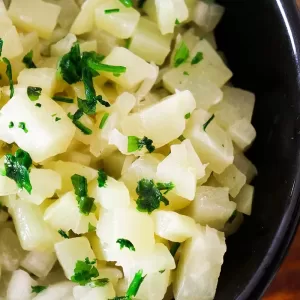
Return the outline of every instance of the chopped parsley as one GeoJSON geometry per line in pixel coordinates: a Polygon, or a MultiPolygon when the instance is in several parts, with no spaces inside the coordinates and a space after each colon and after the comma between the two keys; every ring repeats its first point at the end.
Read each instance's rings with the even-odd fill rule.
{"type": "Polygon", "coordinates": [[[179,20],[176,18],[175,23],[176,25],[180,25],[181,24],[179,20]]]}
{"type": "Polygon", "coordinates": [[[30,168],[32,164],[32,160],[29,154],[25,151],[21,149],[18,149],[15,154],[16,155],[10,154],[6,154],[5,157],[4,165],[5,169],[5,176],[9,177],[10,179],[14,180],[19,188],[24,188],[31,195],[32,187],[29,176],[29,168],[30,168]]]}
{"type": "Polygon", "coordinates": [[[237,210],[234,210],[232,214],[228,220],[227,222],[231,224],[235,219],[237,215],[237,210]]]}
{"type": "Polygon", "coordinates": [[[3,40],[4,39],[0,38],[0,58],[2,54],[3,44],[3,40]]]}
{"type": "Polygon", "coordinates": [[[30,69],[31,68],[36,68],[36,66],[33,61],[33,50],[32,50],[26,54],[23,58],[22,62],[24,63],[26,67],[30,69]]]}
{"type": "Polygon", "coordinates": [[[4,56],[3,61],[7,66],[6,70],[6,74],[9,80],[10,92],[10,100],[13,97],[14,93],[14,85],[12,77],[12,67],[10,61],[5,57],[4,56]]]}
{"type": "Polygon", "coordinates": [[[185,62],[189,57],[189,50],[185,42],[183,41],[182,41],[179,46],[177,50],[176,51],[174,59],[174,65],[176,68],[185,62]]]}
{"type": "Polygon", "coordinates": [[[35,106],[40,108],[42,105],[40,103],[36,103],[35,106]]]}
{"type": "Polygon", "coordinates": [[[166,194],[172,190],[173,188],[174,190],[175,185],[171,182],[167,183],[163,183],[157,182],[159,183],[156,183],[157,188],[161,191],[164,191],[164,194],[166,194]]]}
{"type": "Polygon", "coordinates": [[[106,183],[107,179],[107,175],[103,169],[100,169],[98,172],[98,177],[97,182],[98,180],[98,185],[101,189],[101,187],[106,187],[107,185],[106,183]]]}
{"type": "Polygon", "coordinates": [[[116,8],[114,9],[108,9],[104,10],[105,14],[108,14],[120,12],[120,9],[116,8]]]}
{"type": "Polygon", "coordinates": [[[109,279],[107,278],[100,278],[102,279],[98,279],[91,281],[92,282],[88,283],[88,286],[92,288],[99,287],[103,287],[109,283],[109,279]]]}
{"type": "Polygon", "coordinates": [[[39,87],[35,87],[29,86],[27,88],[27,94],[30,100],[33,101],[37,101],[39,98],[41,94],[42,90],[43,89],[39,87]]]}
{"type": "Polygon", "coordinates": [[[138,0],[138,8],[143,8],[144,4],[145,4],[146,0],[138,0]]]}
{"type": "Polygon", "coordinates": [[[174,258],[176,254],[179,247],[180,247],[180,243],[176,242],[174,242],[171,247],[170,250],[170,251],[171,254],[174,258]]]}
{"type": "Polygon", "coordinates": [[[177,138],[182,142],[186,139],[183,135],[181,135],[177,138]]]}
{"type": "Polygon", "coordinates": [[[74,275],[71,277],[71,281],[77,283],[82,286],[86,285],[92,282],[93,278],[97,278],[99,276],[99,272],[95,266],[96,262],[96,259],[91,261],[90,262],[89,258],[85,258],[85,260],[83,261],[78,260],[75,267],[74,271],[74,275]]]}
{"type": "Polygon", "coordinates": [[[14,127],[14,124],[11,120],[9,123],[9,126],[7,127],[12,128],[14,127]]]}
{"type": "Polygon", "coordinates": [[[183,75],[188,76],[189,76],[189,74],[186,70],[185,72],[184,70],[183,75]]]}
{"type": "Polygon", "coordinates": [[[130,299],[136,296],[141,285],[143,281],[146,276],[143,277],[143,271],[141,270],[139,270],[135,275],[131,283],[130,284],[126,293],[126,297],[130,299]]]}
{"type": "Polygon", "coordinates": [[[99,61],[96,60],[91,58],[92,59],[88,59],[87,63],[90,68],[96,71],[109,72],[114,74],[121,74],[126,72],[126,67],[122,66],[117,66],[104,64],[99,61]]]}
{"type": "Polygon", "coordinates": [[[135,247],[134,246],[129,240],[120,238],[121,239],[119,239],[115,242],[118,243],[120,245],[120,249],[123,249],[125,247],[129,249],[131,251],[135,251],[135,247]]]}
{"type": "Polygon", "coordinates": [[[131,39],[129,38],[130,39],[126,39],[125,42],[125,48],[129,49],[131,43],[131,39]]]}
{"type": "Polygon", "coordinates": [[[109,113],[104,113],[104,114],[100,122],[99,128],[102,129],[104,128],[102,127],[104,127],[109,116],[109,113]]]}
{"type": "Polygon", "coordinates": [[[192,65],[198,64],[199,62],[203,60],[203,53],[201,52],[197,52],[197,53],[194,57],[191,62],[192,65]]]}
{"type": "Polygon", "coordinates": [[[28,128],[27,130],[26,123],[24,122],[19,122],[18,128],[22,129],[25,133],[28,133],[28,128]]]}
{"type": "MultiPolygon", "coordinates": [[[[137,184],[136,192],[139,197],[136,201],[137,206],[137,210],[141,212],[146,212],[150,214],[150,213],[159,208],[161,202],[163,202],[166,206],[169,205],[169,201],[162,195],[161,190],[161,186],[156,186],[153,180],[145,179],[141,179],[143,180],[138,181],[138,186],[137,184]]],[[[166,188],[162,189],[166,191],[166,188]]]]}
{"type": "Polygon", "coordinates": [[[74,103],[74,100],[71,98],[69,98],[61,96],[53,96],[52,98],[54,101],[68,103],[74,103]]]}
{"type": "Polygon", "coordinates": [[[69,239],[69,237],[66,232],[61,229],[59,229],[58,232],[63,238],[68,239],[69,239]]]}
{"type": "Polygon", "coordinates": [[[96,227],[94,226],[90,223],[88,225],[88,232],[92,232],[96,231],[96,227]]]}
{"type": "Polygon", "coordinates": [[[80,175],[76,174],[74,174],[71,178],[75,193],[77,197],[76,198],[80,212],[85,215],[88,216],[91,212],[95,211],[94,198],[90,197],[88,197],[88,193],[87,180],[86,178],[80,175]]]}
{"type": "Polygon", "coordinates": [[[81,122],[79,120],[83,114],[84,113],[80,110],[78,110],[73,116],[69,111],[68,116],[72,121],[75,126],[84,134],[86,135],[90,135],[92,134],[92,130],[87,127],[81,122]]]}
{"type": "Polygon", "coordinates": [[[44,286],[38,285],[36,286],[31,286],[31,293],[35,293],[38,294],[48,288],[46,287],[48,286],[44,286]]]}
{"type": "Polygon", "coordinates": [[[216,116],[213,114],[206,123],[203,124],[203,129],[205,132],[208,126],[214,118],[216,116]]]}
{"type": "Polygon", "coordinates": [[[191,113],[187,113],[185,116],[185,119],[189,119],[191,117],[191,113]]]}
{"type": "Polygon", "coordinates": [[[134,152],[140,150],[144,147],[151,153],[155,150],[155,146],[153,146],[153,141],[150,139],[146,137],[139,139],[138,137],[134,136],[128,136],[128,148],[127,150],[129,153],[134,152]]]}
{"type": "Polygon", "coordinates": [[[61,118],[59,117],[55,117],[55,122],[57,122],[61,120],[61,118]]]}
{"type": "Polygon", "coordinates": [[[124,6],[128,8],[133,6],[133,4],[132,0],[119,0],[124,6]]]}

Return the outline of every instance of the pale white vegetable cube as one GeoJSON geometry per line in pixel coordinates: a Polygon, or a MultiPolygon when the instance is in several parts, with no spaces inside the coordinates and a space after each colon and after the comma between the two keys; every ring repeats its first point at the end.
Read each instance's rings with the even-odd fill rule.
{"type": "Polygon", "coordinates": [[[257,174],[258,173],[256,168],[254,164],[241,152],[242,153],[236,153],[234,156],[234,165],[246,176],[247,180],[246,182],[249,183],[252,181],[257,174]]]}
{"type": "Polygon", "coordinates": [[[80,42],[80,48],[81,52],[86,52],[93,51],[97,52],[97,41],[95,40],[89,40],[91,41],[86,41],[80,42]]]}
{"type": "Polygon", "coordinates": [[[223,171],[222,173],[218,174],[215,173],[213,174],[215,178],[222,186],[230,188],[229,189],[229,194],[234,198],[236,197],[246,182],[246,176],[241,172],[239,170],[234,164],[232,164],[223,171]]]}
{"type": "Polygon", "coordinates": [[[97,27],[108,32],[117,38],[126,39],[131,37],[139,21],[140,17],[140,13],[132,7],[127,7],[118,0],[108,0],[101,3],[95,10],[95,22],[97,27]],[[117,9],[120,11],[113,13],[107,13],[106,11],[111,9],[117,9]]]}
{"type": "Polygon", "coordinates": [[[206,167],[205,170],[205,176],[198,180],[197,182],[197,186],[198,186],[202,185],[206,183],[210,177],[212,173],[212,171],[213,170],[209,169],[209,167],[206,167]]]}
{"type": "Polygon", "coordinates": [[[224,232],[225,236],[226,237],[227,237],[234,234],[238,231],[244,220],[244,214],[237,211],[236,215],[232,222],[227,222],[222,230],[224,232]]]}
{"type": "Polygon", "coordinates": [[[181,23],[187,20],[189,16],[189,12],[188,7],[185,1],[183,0],[172,0],[173,2],[174,10],[176,19],[181,23]]]}
{"type": "Polygon", "coordinates": [[[74,300],[72,290],[73,292],[73,287],[76,285],[73,283],[68,281],[64,281],[53,285],[48,286],[45,290],[41,292],[32,299],[33,300],[74,300]]]}
{"type": "Polygon", "coordinates": [[[32,279],[28,273],[22,270],[17,270],[13,272],[13,273],[7,289],[7,300],[31,300],[33,295],[32,296],[31,290],[32,292],[32,286],[38,285],[36,281],[32,279]]]}
{"type": "Polygon", "coordinates": [[[185,115],[194,111],[196,104],[194,97],[189,91],[183,91],[175,94],[164,99],[160,102],[137,113],[132,114],[127,117],[125,117],[121,124],[122,129],[124,134],[128,136],[136,136],[141,138],[145,136],[153,140],[155,146],[158,148],[163,146],[175,139],[182,134],[186,126],[186,122],[185,115]],[[176,122],[170,122],[170,120],[176,120],[176,122]]]}
{"type": "Polygon", "coordinates": [[[27,253],[23,260],[21,262],[21,267],[28,271],[28,272],[37,276],[38,277],[46,277],[49,273],[57,260],[55,253],[47,251],[45,252],[32,251],[32,252],[27,253]]]}
{"type": "Polygon", "coordinates": [[[6,20],[0,16],[0,37],[3,41],[2,57],[7,57],[5,58],[11,59],[18,56],[23,52],[23,48],[20,37],[15,26],[8,22],[6,22],[6,20]]]}
{"type": "Polygon", "coordinates": [[[205,227],[198,225],[198,231],[193,237],[185,242],[181,250],[181,254],[173,284],[173,288],[175,299],[180,300],[203,299],[213,299],[215,295],[218,280],[223,262],[223,257],[226,251],[226,247],[224,234],[207,226],[205,227]]]}
{"type": "Polygon", "coordinates": [[[70,30],[70,32],[76,35],[79,35],[92,31],[94,23],[94,13],[97,6],[103,2],[105,1],[103,0],[88,0],[83,3],[83,4],[80,11],[73,24],[70,30]]]}
{"type": "Polygon", "coordinates": [[[84,286],[77,286],[73,288],[73,292],[74,298],[76,300],[103,300],[112,299],[116,296],[112,283],[109,282],[109,283],[102,287],[90,288],[92,287],[84,286]]]}
{"type": "Polygon", "coordinates": [[[9,228],[2,228],[1,226],[0,235],[0,266],[1,264],[2,271],[7,271],[11,272],[17,270],[20,264],[20,262],[25,254],[24,250],[22,249],[19,241],[18,238],[14,232],[9,228]]]}
{"type": "Polygon", "coordinates": [[[115,180],[113,177],[108,176],[104,187],[99,187],[97,181],[94,181],[89,189],[92,197],[94,197],[97,202],[104,208],[108,210],[119,208],[125,208],[129,206],[130,202],[130,197],[129,192],[127,188],[123,182],[115,180]]]}
{"type": "Polygon", "coordinates": [[[123,278],[123,272],[119,269],[120,268],[107,266],[99,267],[99,264],[98,267],[99,273],[102,278],[108,278],[110,282],[113,285],[114,289],[117,285],[119,280],[123,278]]]}
{"type": "Polygon", "coordinates": [[[51,45],[50,50],[51,56],[55,57],[59,57],[64,55],[70,51],[73,45],[77,40],[76,36],[74,34],[70,33],[56,43],[51,45]]]}
{"type": "Polygon", "coordinates": [[[45,164],[44,167],[48,169],[51,169],[61,175],[62,181],[62,185],[60,190],[59,191],[59,195],[62,195],[69,191],[73,189],[71,178],[74,174],[77,174],[85,177],[86,178],[88,183],[90,182],[97,177],[97,171],[91,168],[78,163],[61,161],[59,160],[60,161],[56,161],[50,162],[45,164]]]}
{"type": "Polygon", "coordinates": [[[134,246],[137,253],[147,253],[151,252],[154,246],[154,227],[153,222],[150,216],[144,213],[137,211],[136,208],[129,208],[125,209],[117,209],[101,213],[97,227],[97,233],[107,261],[117,261],[123,254],[127,254],[130,250],[126,248],[121,250],[119,244],[116,243],[118,239],[128,239],[134,246]]]}
{"type": "Polygon", "coordinates": [[[130,43],[129,50],[149,62],[153,62],[158,65],[162,65],[170,51],[172,36],[171,34],[166,35],[162,35],[159,30],[156,24],[144,17],[142,17],[139,22],[137,27],[132,36],[130,43]]]}
{"type": "Polygon", "coordinates": [[[171,145],[171,153],[158,165],[157,170],[157,181],[165,183],[166,182],[171,182],[175,185],[173,191],[180,196],[189,200],[193,200],[195,195],[197,179],[199,179],[205,176],[205,168],[206,166],[202,164],[191,143],[190,140],[185,140],[179,145],[171,145]]]}
{"type": "Polygon", "coordinates": [[[61,189],[61,177],[58,173],[51,170],[41,169],[31,169],[30,174],[30,181],[32,185],[32,190],[30,195],[25,189],[18,192],[18,196],[22,199],[33,203],[39,205],[47,198],[51,198],[55,194],[56,190],[61,189]]]}
{"type": "Polygon", "coordinates": [[[88,232],[88,224],[96,224],[97,220],[93,212],[87,216],[81,213],[79,209],[77,200],[74,192],[70,192],[63,195],[60,199],[56,201],[46,209],[44,216],[44,221],[48,224],[53,228],[57,230],[62,229],[65,231],[71,230],[77,234],[80,234],[88,232]]]}
{"type": "Polygon", "coordinates": [[[117,265],[123,266],[123,272],[126,277],[134,276],[134,274],[142,269],[144,274],[151,274],[156,273],[163,270],[172,270],[176,268],[175,261],[169,250],[165,245],[161,243],[157,243],[151,251],[147,253],[142,254],[138,251],[132,252],[128,252],[118,260],[117,265]]]}
{"type": "Polygon", "coordinates": [[[56,91],[59,91],[62,84],[57,78],[56,73],[56,69],[52,68],[33,68],[29,69],[25,69],[19,73],[18,80],[18,85],[27,87],[28,86],[38,87],[42,88],[42,92],[46,94],[51,97],[53,96],[56,91]]]}
{"type": "Polygon", "coordinates": [[[198,1],[194,9],[193,16],[193,20],[201,29],[206,31],[208,32],[213,31],[221,19],[224,13],[224,7],[215,3],[208,3],[204,1],[198,1]]]}
{"type": "Polygon", "coordinates": [[[15,89],[15,96],[1,109],[0,124],[0,139],[8,143],[14,142],[21,148],[29,153],[35,162],[40,162],[50,157],[66,151],[75,133],[75,127],[60,106],[46,95],[45,94],[41,94],[38,101],[43,105],[40,108],[35,106],[35,101],[30,101],[25,88],[15,89]],[[20,122],[24,122],[28,131],[27,133],[18,127],[20,122]],[[55,114],[62,119],[58,122],[56,122],[52,114],[55,114]],[[8,125],[11,121],[15,124],[14,128],[9,128],[8,125]]]}
{"type": "Polygon", "coordinates": [[[250,216],[252,211],[252,206],[254,194],[254,187],[251,185],[245,184],[239,193],[234,200],[236,202],[237,206],[237,211],[250,216]]]}
{"type": "Polygon", "coordinates": [[[113,73],[105,72],[101,72],[102,75],[122,86],[123,88],[127,89],[131,89],[136,88],[138,84],[145,80],[147,78],[151,77],[153,70],[153,66],[152,66],[144,60],[133,53],[127,49],[122,47],[115,47],[108,56],[104,59],[102,63],[105,64],[117,66],[122,66],[126,67],[126,72],[118,76],[114,76],[113,73]]]}
{"type": "Polygon", "coordinates": [[[21,245],[24,250],[33,251],[52,251],[55,242],[56,242],[62,239],[57,232],[44,222],[41,208],[35,205],[28,202],[23,201],[19,199],[15,200],[10,199],[9,204],[9,212],[12,216],[15,225],[16,231],[20,241],[21,245]]]}
{"type": "Polygon", "coordinates": [[[0,212],[0,226],[1,228],[3,224],[6,223],[7,219],[8,221],[9,215],[6,211],[2,210],[0,212]]]}
{"type": "Polygon", "coordinates": [[[177,242],[182,243],[187,239],[193,236],[194,232],[196,229],[196,225],[195,221],[191,218],[183,215],[181,215],[175,212],[167,211],[156,211],[151,214],[154,223],[155,233],[157,235],[173,242],[177,242]]]}
{"type": "Polygon", "coordinates": [[[84,261],[87,257],[91,261],[95,259],[95,256],[90,246],[88,239],[85,237],[76,237],[78,238],[67,239],[55,244],[55,249],[57,257],[64,271],[67,278],[70,279],[74,275],[74,271],[77,261],[84,261]]]}
{"type": "Polygon", "coordinates": [[[111,155],[107,156],[103,161],[103,167],[107,174],[112,177],[116,178],[120,178],[125,161],[128,158],[130,161],[130,165],[134,160],[134,156],[127,156],[123,155],[123,154],[116,150],[117,151],[112,152],[111,155]],[[132,159],[133,157],[133,161],[132,159]]]}
{"type": "Polygon", "coordinates": [[[14,24],[21,29],[25,31],[36,31],[40,37],[46,39],[50,38],[53,31],[57,23],[57,20],[61,10],[59,6],[39,0],[27,0],[26,3],[22,0],[12,0],[9,8],[8,13],[14,24]]]}
{"type": "Polygon", "coordinates": [[[185,0],[185,2],[187,6],[189,13],[188,20],[186,21],[191,21],[193,17],[193,12],[195,8],[195,6],[197,2],[197,0],[185,0]]]}
{"type": "Polygon", "coordinates": [[[63,161],[66,161],[75,163],[88,167],[90,166],[92,160],[91,156],[87,153],[83,153],[78,151],[70,151],[68,150],[67,152],[59,155],[59,159],[63,161]]]}
{"type": "Polygon", "coordinates": [[[208,225],[211,227],[218,229],[222,229],[236,208],[236,203],[229,200],[228,189],[226,188],[206,186],[197,187],[196,195],[195,199],[188,207],[181,211],[181,213],[190,217],[194,219],[198,223],[202,225],[208,225]]]}
{"type": "Polygon", "coordinates": [[[193,146],[198,155],[203,163],[209,163],[209,168],[213,171],[217,173],[222,173],[233,161],[233,146],[229,134],[217,125],[214,119],[209,123],[208,122],[212,117],[210,114],[203,110],[199,109],[194,112],[189,120],[187,127],[183,134],[186,138],[190,139],[193,146]]]}
{"type": "Polygon", "coordinates": [[[230,126],[228,130],[233,141],[238,147],[240,149],[244,151],[245,150],[250,147],[256,137],[256,131],[252,124],[250,123],[245,119],[240,119],[242,120],[237,121],[232,125],[230,126]]]}

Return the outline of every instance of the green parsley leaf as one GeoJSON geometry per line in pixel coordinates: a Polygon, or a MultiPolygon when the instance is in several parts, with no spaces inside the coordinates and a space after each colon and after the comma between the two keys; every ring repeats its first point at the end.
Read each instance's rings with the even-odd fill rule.
{"type": "Polygon", "coordinates": [[[157,182],[159,183],[156,183],[157,188],[161,191],[165,191],[164,194],[166,194],[172,190],[173,188],[174,190],[175,185],[171,182],[167,183],[163,183],[157,182]]]}
{"type": "Polygon", "coordinates": [[[55,120],[55,122],[57,122],[61,120],[61,118],[60,117],[56,117],[55,120]]]}
{"type": "Polygon", "coordinates": [[[69,239],[69,237],[66,232],[61,229],[59,229],[58,232],[63,238],[68,239],[69,239]]]}
{"type": "Polygon", "coordinates": [[[166,270],[160,270],[159,273],[163,274],[165,271],[166,270]]]}
{"type": "Polygon", "coordinates": [[[176,51],[174,59],[174,66],[177,67],[184,63],[189,57],[189,50],[185,42],[183,41],[182,41],[176,51]]]}
{"type": "Polygon", "coordinates": [[[105,14],[108,14],[120,12],[120,9],[116,8],[117,9],[108,9],[104,10],[105,14]]]}
{"type": "Polygon", "coordinates": [[[203,53],[201,52],[197,52],[197,53],[194,57],[191,62],[192,65],[198,64],[199,62],[203,60],[203,53]]]}
{"type": "Polygon", "coordinates": [[[26,123],[22,122],[19,122],[18,128],[22,129],[25,133],[28,133],[28,129],[26,127],[26,123]]]}
{"type": "Polygon", "coordinates": [[[98,180],[98,185],[101,189],[101,187],[106,187],[107,175],[103,169],[100,169],[98,172],[98,177],[97,182],[98,180]]]}
{"type": "Polygon", "coordinates": [[[104,64],[94,58],[91,58],[87,60],[87,65],[92,69],[96,71],[108,72],[116,74],[126,73],[126,67],[122,66],[117,66],[104,64]]]}
{"type": "Polygon", "coordinates": [[[0,38],[0,58],[2,54],[3,44],[3,40],[4,39],[0,38]]]}
{"type": "Polygon", "coordinates": [[[237,215],[237,210],[234,210],[232,214],[228,220],[227,222],[231,224],[235,219],[237,215]]]}
{"type": "Polygon", "coordinates": [[[35,106],[40,108],[42,105],[40,103],[36,103],[35,106]]]}
{"type": "Polygon", "coordinates": [[[46,287],[48,286],[42,286],[38,285],[36,286],[31,286],[31,293],[35,293],[38,294],[48,288],[46,287]]]}
{"type": "Polygon", "coordinates": [[[94,226],[90,223],[88,225],[88,232],[92,232],[96,231],[96,227],[94,226]]]}
{"type": "Polygon", "coordinates": [[[68,103],[74,103],[74,100],[71,98],[69,98],[61,96],[53,96],[52,98],[54,101],[68,103]]]}
{"type": "Polygon", "coordinates": [[[133,4],[132,0],[119,0],[124,6],[128,8],[133,6],[133,4]]]}
{"type": "Polygon", "coordinates": [[[88,260],[90,259],[86,257],[84,261],[77,260],[75,268],[74,270],[74,274],[71,278],[71,281],[77,283],[82,286],[83,286],[90,283],[91,282],[93,278],[97,278],[99,276],[99,272],[95,266],[96,262],[96,259],[92,261],[88,260]]]}
{"type": "Polygon", "coordinates": [[[123,249],[125,247],[132,251],[135,251],[135,247],[134,246],[129,240],[125,239],[121,239],[123,238],[119,239],[115,242],[120,244],[120,249],[123,249]]]}
{"type": "Polygon", "coordinates": [[[186,139],[183,135],[181,135],[177,138],[182,142],[186,139]]]}
{"type": "Polygon", "coordinates": [[[28,69],[29,68],[36,68],[36,66],[33,61],[33,50],[29,51],[23,58],[22,61],[28,69]]]}
{"type": "Polygon", "coordinates": [[[9,123],[9,126],[7,127],[12,128],[14,127],[14,124],[11,120],[9,123]]]}
{"type": "Polygon", "coordinates": [[[39,98],[41,94],[42,90],[43,89],[39,87],[35,87],[29,86],[27,88],[27,94],[30,100],[33,101],[37,101],[39,98]]]}
{"type": "Polygon", "coordinates": [[[139,196],[137,200],[136,199],[137,209],[138,211],[150,213],[159,208],[160,204],[160,202],[163,202],[166,206],[169,205],[169,201],[164,197],[159,189],[155,184],[153,180],[145,179],[141,179],[138,183],[136,190],[137,195],[139,196]]]}
{"type": "Polygon", "coordinates": [[[215,115],[213,114],[206,123],[203,124],[203,130],[206,131],[206,129],[212,120],[214,119],[215,115]]]}
{"type": "Polygon", "coordinates": [[[141,285],[143,281],[146,276],[143,277],[143,271],[141,270],[139,270],[135,275],[131,283],[130,284],[128,289],[126,293],[126,297],[130,298],[129,299],[136,296],[141,285]]]}
{"type": "Polygon", "coordinates": [[[14,85],[12,77],[12,69],[10,61],[5,57],[4,56],[3,61],[7,66],[6,70],[6,74],[9,80],[10,92],[10,100],[13,97],[14,93],[14,85]]]}
{"type": "Polygon", "coordinates": [[[30,168],[32,164],[32,160],[29,154],[25,151],[21,149],[18,149],[15,154],[15,155],[10,154],[6,154],[5,157],[4,165],[5,169],[5,176],[9,177],[10,179],[14,180],[19,188],[24,188],[31,195],[32,187],[29,176],[29,168],[30,168]]]}
{"type": "Polygon", "coordinates": [[[170,250],[171,255],[174,257],[175,257],[177,251],[180,246],[180,243],[176,242],[174,242],[171,247],[170,250]]]}
{"type": "Polygon", "coordinates": [[[126,39],[125,42],[125,48],[129,49],[131,43],[131,39],[129,38],[130,39],[126,39]]]}
{"type": "Polygon", "coordinates": [[[144,147],[151,153],[155,150],[155,147],[153,146],[153,142],[152,140],[145,137],[142,139],[137,138],[139,137],[133,136],[128,136],[128,150],[127,150],[129,153],[134,152],[140,150],[144,147]]]}
{"type": "Polygon", "coordinates": [[[181,24],[179,20],[176,18],[175,23],[176,25],[180,25],[181,24]]]}
{"type": "Polygon", "coordinates": [[[107,278],[100,278],[102,279],[98,279],[91,281],[92,282],[88,283],[88,286],[92,288],[99,287],[103,287],[109,283],[109,279],[107,278]]]}
{"type": "Polygon", "coordinates": [[[189,76],[189,74],[186,70],[185,72],[184,70],[183,75],[188,76],[189,76]]]}
{"type": "Polygon", "coordinates": [[[185,116],[185,119],[189,119],[191,117],[191,113],[187,113],[185,116]]]}
{"type": "Polygon", "coordinates": [[[76,198],[80,212],[85,215],[88,216],[91,212],[95,211],[94,198],[90,197],[88,197],[88,193],[87,180],[86,178],[80,175],[76,174],[74,174],[71,178],[72,183],[77,197],[76,198]]]}
{"type": "Polygon", "coordinates": [[[104,127],[109,116],[109,113],[104,113],[104,114],[100,122],[99,128],[102,129],[104,128],[102,127],[104,127]]]}
{"type": "MultiPolygon", "coordinates": [[[[75,126],[83,133],[86,135],[90,135],[92,134],[92,130],[87,127],[81,122],[79,120],[76,114],[77,112],[73,115],[72,115],[69,111],[68,116],[72,121],[75,126]]],[[[79,109],[78,111],[80,111],[79,109]]]]}

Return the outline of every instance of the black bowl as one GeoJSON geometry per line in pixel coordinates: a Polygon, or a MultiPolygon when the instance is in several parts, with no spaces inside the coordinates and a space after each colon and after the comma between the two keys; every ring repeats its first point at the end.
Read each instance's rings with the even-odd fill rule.
{"type": "Polygon", "coordinates": [[[248,156],[253,160],[257,167],[259,174],[255,182],[256,190],[252,216],[246,219],[244,224],[239,232],[228,239],[228,249],[221,275],[216,296],[216,300],[249,299],[259,299],[273,278],[291,243],[298,224],[300,213],[299,207],[300,177],[300,82],[299,58],[300,50],[300,22],[295,0],[222,0],[218,2],[226,7],[226,13],[221,23],[217,29],[217,38],[219,49],[225,52],[230,67],[234,73],[233,83],[238,87],[253,91],[257,97],[254,118],[254,125],[258,133],[256,141],[248,156]]]}

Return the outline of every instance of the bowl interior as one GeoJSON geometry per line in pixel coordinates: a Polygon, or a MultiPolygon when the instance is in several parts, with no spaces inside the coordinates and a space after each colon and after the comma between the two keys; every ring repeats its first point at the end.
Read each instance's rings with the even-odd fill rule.
{"type": "Polygon", "coordinates": [[[255,181],[256,190],[252,218],[246,218],[245,223],[237,234],[228,239],[228,249],[217,292],[216,299],[220,300],[243,299],[258,299],[261,295],[274,275],[290,243],[299,219],[299,203],[298,198],[300,185],[299,180],[300,158],[299,152],[300,132],[300,99],[298,55],[299,51],[299,34],[295,33],[300,29],[299,17],[294,1],[274,0],[221,0],[220,3],[226,7],[226,12],[223,20],[217,30],[217,38],[219,49],[225,52],[230,67],[234,73],[233,83],[238,87],[250,90],[256,94],[257,98],[253,122],[258,134],[256,142],[248,155],[258,168],[258,176],[255,181]]]}

